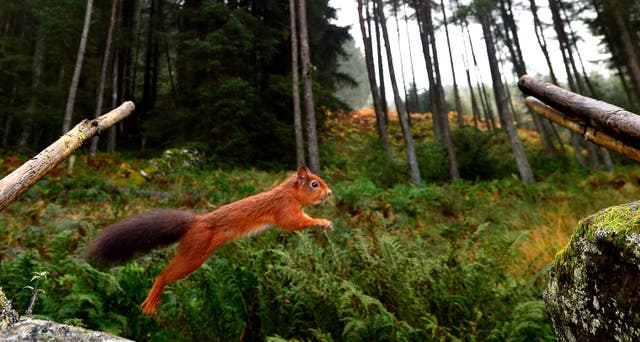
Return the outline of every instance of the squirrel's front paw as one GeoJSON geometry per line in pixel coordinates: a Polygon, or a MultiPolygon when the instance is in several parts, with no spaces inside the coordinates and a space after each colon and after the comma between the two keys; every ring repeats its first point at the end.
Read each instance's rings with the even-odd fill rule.
{"type": "Polygon", "coordinates": [[[331,221],[324,219],[319,219],[317,226],[318,226],[325,229],[332,230],[333,230],[333,224],[331,221]]]}

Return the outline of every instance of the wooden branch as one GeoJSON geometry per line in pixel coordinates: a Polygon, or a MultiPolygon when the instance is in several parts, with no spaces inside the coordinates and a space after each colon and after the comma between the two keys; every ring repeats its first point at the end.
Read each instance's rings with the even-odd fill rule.
{"type": "Polygon", "coordinates": [[[554,85],[535,79],[528,75],[524,75],[519,79],[518,86],[525,94],[533,96],[548,105],[567,115],[578,119],[621,140],[636,147],[640,147],[640,116],[616,106],[571,92],[554,85]]]}
{"type": "Polygon", "coordinates": [[[133,102],[128,101],[113,110],[93,120],[84,120],[44,150],[22,165],[0,181],[0,211],[4,209],[27,190],[48,172],[72,153],[84,143],[95,135],[107,129],[133,112],[135,106],[133,102]]]}
{"type": "Polygon", "coordinates": [[[574,118],[570,117],[555,109],[547,105],[533,96],[529,96],[525,98],[525,104],[534,112],[584,137],[586,140],[591,141],[608,149],[640,162],[640,150],[639,150],[620,141],[608,134],[604,132],[588,126],[584,123],[574,118]]]}

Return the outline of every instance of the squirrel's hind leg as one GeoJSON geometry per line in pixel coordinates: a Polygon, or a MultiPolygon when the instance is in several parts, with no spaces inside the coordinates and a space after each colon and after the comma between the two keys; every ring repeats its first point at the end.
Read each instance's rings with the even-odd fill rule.
{"type": "Polygon", "coordinates": [[[176,254],[172,260],[156,279],[146,299],[142,304],[142,312],[148,315],[155,314],[163,289],[169,283],[174,282],[185,277],[200,267],[213,251],[220,245],[214,238],[214,233],[212,230],[195,226],[185,233],[179,244],[176,254]]]}

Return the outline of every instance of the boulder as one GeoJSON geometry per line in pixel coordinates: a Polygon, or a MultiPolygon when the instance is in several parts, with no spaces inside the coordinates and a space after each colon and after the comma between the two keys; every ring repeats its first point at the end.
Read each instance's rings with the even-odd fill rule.
{"type": "Polygon", "coordinates": [[[23,317],[19,318],[18,314],[11,308],[11,303],[0,289],[0,341],[6,342],[17,341],[15,342],[44,341],[77,342],[107,341],[120,342],[129,340],[106,333],[94,331],[69,325],[38,319],[27,317],[23,317]]]}
{"type": "Polygon", "coordinates": [[[640,201],[605,209],[580,221],[578,227],[566,248],[557,254],[550,270],[550,280],[544,295],[547,310],[552,321],[559,341],[640,341],[640,201]]]}
{"type": "Polygon", "coordinates": [[[0,332],[14,325],[18,320],[18,314],[11,308],[11,302],[7,298],[3,292],[1,287],[0,290],[0,332]]]}

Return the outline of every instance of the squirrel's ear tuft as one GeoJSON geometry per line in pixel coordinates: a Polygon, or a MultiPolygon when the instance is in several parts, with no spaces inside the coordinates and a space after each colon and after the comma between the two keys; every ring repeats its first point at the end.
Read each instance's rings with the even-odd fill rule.
{"type": "Polygon", "coordinates": [[[299,166],[297,173],[297,177],[299,185],[303,185],[305,182],[308,176],[309,171],[307,167],[302,163],[300,163],[299,166]]]}
{"type": "Polygon", "coordinates": [[[300,164],[299,162],[298,169],[298,173],[303,170],[307,172],[309,172],[309,170],[305,164],[301,162],[300,164]]]}

